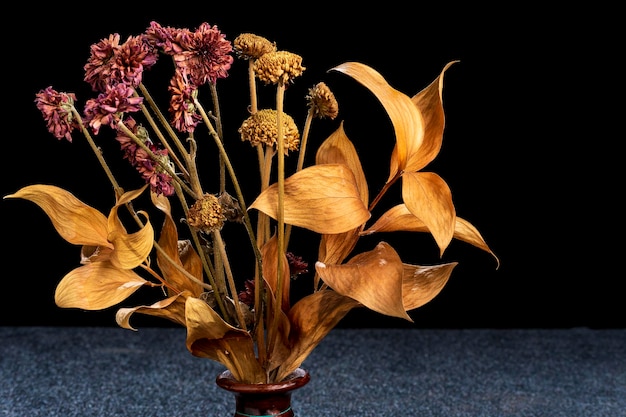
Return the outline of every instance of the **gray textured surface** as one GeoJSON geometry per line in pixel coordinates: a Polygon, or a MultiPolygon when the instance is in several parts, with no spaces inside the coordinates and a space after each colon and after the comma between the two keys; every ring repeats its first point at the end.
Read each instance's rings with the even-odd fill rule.
{"type": "MultiPolygon", "coordinates": [[[[311,382],[293,394],[293,406],[298,417],[345,416],[369,417],[404,416],[482,416],[617,417],[626,416],[626,329],[575,329],[441,329],[334,329],[303,365],[311,372],[311,382]]],[[[215,377],[223,369],[220,364],[190,356],[184,345],[185,331],[177,328],[143,328],[136,332],[117,328],[53,327],[0,327],[0,417],[142,416],[231,417],[234,411],[234,396],[216,386],[215,377]]]]}

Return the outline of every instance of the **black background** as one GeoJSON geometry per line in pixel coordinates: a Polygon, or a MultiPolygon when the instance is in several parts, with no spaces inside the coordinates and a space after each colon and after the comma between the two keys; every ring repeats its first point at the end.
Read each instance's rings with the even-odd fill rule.
{"type": "MultiPolygon", "coordinates": [[[[124,38],[143,32],[153,19],[166,26],[195,28],[204,21],[217,26],[231,41],[241,32],[252,32],[277,42],[278,48],[302,55],[306,72],[287,91],[288,112],[302,125],[305,113],[303,97],[310,86],[324,80],[337,95],[345,128],[365,160],[366,176],[385,178],[392,131],[376,100],[348,77],[325,71],[345,61],[361,61],[375,68],[396,88],[412,96],[433,80],[448,61],[461,60],[447,71],[444,82],[445,131],[442,152],[426,170],[438,172],[451,186],[458,215],[474,223],[502,263],[497,271],[491,255],[455,240],[439,260],[433,241],[407,234],[388,239],[402,240],[401,256],[410,263],[459,262],[447,286],[431,303],[410,313],[413,324],[362,310],[352,311],[340,326],[437,327],[624,327],[626,323],[622,269],[623,225],[618,199],[623,188],[619,147],[625,138],[616,121],[623,120],[622,72],[616,75],[623,47],[611,22],[614,10],[594,10],[492,9],[411,3],[411,7],[385,2],[374,7],[337,10],[314,2],[315,8],[284,6],[273,8],[232,3],[228,6],[209,2],[185,7],[128,5],[91,10],[56,8],[50,4],[31,9],[19,5],[11,19],[18,30],[5,28],[2,196],[28,184],[44,182],[62,186],[106,214],[114,196],[81,135],[75,135],[74,144],[51,137],[34,103],[35,93],[50,85],[59,91],[76,92],[80,106],[93,95],[82,80],[90,45],[116,31],[124,38]]],[[[60,239],[39,207],[24,200],[5,200],[0,203],[2,239],[2,296],[0,325],[81,325],[114,326],[114,308],[101,312],[66,311],[53,305],[54,288],[63,275],[78,265],[79,248],[60,239]]],[[[251,151],[239,144],[235,131],[245,116],[245,63],[236,59],[229,77],[219,83],[227,133],[235,139],[231,146],[243,156],[251,151]]],[[[314,121],[311,147],[337,127],[337,123],[314,121]]],[[[163,321],[137,320],[144,325],[169,325],[163,321]]],[[[273,98],[270,87],[262,91],[269,106],[273,98]]],[[[311,277],[301,277],[296,287],[305,285],[311,277]]],[[[103,148],[115,156],[115,143],[103,148]]]]}

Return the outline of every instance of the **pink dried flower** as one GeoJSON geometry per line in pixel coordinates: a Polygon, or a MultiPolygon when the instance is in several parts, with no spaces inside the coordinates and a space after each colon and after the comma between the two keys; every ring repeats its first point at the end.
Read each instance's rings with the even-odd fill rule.
{"type": "MultiPolygon", "coordinates": [[[[135,167],[142,177],[151,187],[152,191],[169,196],[173,194],[174,190],[172,182],[172,177],[160,167],[158,163],[153,160],[149,154],[121,129],[117,129],[117,134],[116,139],[120,144],[125,158],[135,167]]],[[[130,116],[122,123],[138,138],[159,158],[166,164],[169,165],[169,159],[167,149],[161,149],[154,144],[149,137],[147,130],[138,123],[130,116]]]]}
{"type": "Polygon", "coordinates": [[[143,71],[152,67],[158,61],[158,53],[147,41],[144,34],[139,36],[130,36],[127,40],[117,51],[114,64],[114,77],[121,82],[127,83],[136,88],[142,81],[143,71]]]}
{"type": "Polygon", "coordinates": [[[190,82],[197,86],[209,83],[215,83],[218,78],[226,78],[234,59],[231,54],[233,50],[232,45],[218,29],[217,26],[212,26],[207,23],[203,23],[193,32],[186,29],[179,29],[162,26],[153,21],[146,32],[147,40],[162,49],[164,53],[172,56],[179,71],[184,71],[188,74],[190,82]]]}
{"type": "Polygon", "coordinates": [[[101,92],[106,91],[107,86],[111,84],[110,78],[112,77],[116,51],[119,47],[120,35],[116,33],[109,35],[108,39],[103,39],[90,46],[90,56],[87,63],[84,65],[85,75],[84,80],[91,85],[93,90],[101,92]]]}
{"type": "Polygon", "coordinates": [[[121,119],[123,113],[139,111],[144,98],[134,96],[134,89],[130,86],[123,83],[119,83],[111,87],[107,87],[106,92],[99,94],[97,98],[88,100],[85,107],[84,114],[84,118],[87,123],[92,129],[94,134],[98,134],[99,130],[102,125],[108,125],[115,130],[116,125],[121,119]]]}
{"type": "Polygon", "coordinates": [[[184,48],[180,45],[187,42],[192,33],[189,29],[185,28],[164,27],[153,20],[145,33],[146,40],[155,47],[160,48],[164,54],[172,56],[181,53],[184,48]]]}
{"type": "Polygon", "coordinates": [[[76,98],[75,94],[71,93],[64,93],[58,92],[50,86],[36,94],[35,102],[37,107],[42,113],[49,132],[53,134],[59,140],[63,138],[72,143],[71,131],[80,127],[72,112],[76,98]]]}
{"type": "Polygon", "coordinates": [[[106,92],[107,88],[119,83],[126,83],[136,88],[142,81],[143,71],[152,67],[158,60],[157,50],[148,42],[146,35],[129,36],[125,43],[120,44],[120,34],[113,34],[90,47],[91,53],[85,67],[85,81],[89,83],[94,91],[106,92]]]}
{"type": "Polygon", "coordinates": [[[171,121],[174,128],[181,132],[192,133],[197,125],[200,121],[201,117],[196,111],[193,95],[197,93],[197,88],[189,83],[187,75],[184,71],[176,70],[174,75],[170,80],[170,84],[167,88],[171,95],[170,104],[168,109],[171,116],[171,121]]]}

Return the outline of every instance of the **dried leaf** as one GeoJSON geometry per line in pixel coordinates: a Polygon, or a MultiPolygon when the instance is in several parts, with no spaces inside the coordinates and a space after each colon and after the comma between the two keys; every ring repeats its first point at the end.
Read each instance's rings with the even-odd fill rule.
{"type": "Polygon", "coordinates": [[[55,292],[55,301],[58,306],[64,308],[78,308],[86,310],[101,310],[117,304],[126,299],[142,286],[151,284],[132,271],[118,268],[107,262],[97,262],[88,264],[75,269],[68,273],[59,283],[55,292]]]}
{"type": "Polygon", "coordinates": [[[422,169],[433,160],[438,154],[442,144],[445,122],[445,118],[442,97],[444,72],[457,61],[452,61],[445,65],[439,76],[427,87],[411,98],[421,112],[424,122],[424,137],[422,142],[418,148],[408,155],[405,171],[417,171],[422,169]]]}
{"type": "MultiPolygon", "coordinates": [[[[356,245],[360,236],[359,233],[362,227],[357,228],[340,234],[325,234],[321,236],[318,254],[318,260],[324,263],[331,264],[339,264],[343,262],[348,255],[352,252],[356,245]]],[[[318,288],[319,280],[319,275],[315,274],[314,288],[318,288]]]]}
{"type": "Polygon", "coordinates": [[[144,226],[134,233],[127,233],[126,229],[122,223],[118,215],[118,211],[120,207],[136,198],[147,188],[147,184],[139,189],[126,192],[119,198],[117,203],[111,210],[108,217],[108,240],[114,245],[114,251],[111,253],[110,260],[114,266],[124,269],[132,269],[143,263],[149,255],[153,247],[154,239],[154,231],[151,224],[147,219],[148,214],[140,210],[139,214],[143,215],[146,219],[144,226]]]}
{"type": "Polygon", "coordinates": [[[185,325],[185,305],[186,299],[192,294],[186,291],[154,303],[148,306],[144,305],[130,308],[120,308],[116,313],[116,322],[120,327],[132,330],[137,330],[130,325],[130,319],[133,314],[137,313],[164,318],[170,321],[183,326],[185,325]]]}
{"type": "Polygon", "coordinates": [[[369,201],[368,186],[360,160],[356,150],[354,146],[347,136],[343,128],[343,122],[341,122],[339,128],[324,141],[320,146],[316,154],[316,164],[343,164],[349,167],[354,174],[357,186],[363,203],[367,205],[369,201]]]}
{"type": "Polygon", "coordinates": [[[291,344],[288,357],[283,360],[276,379],[282,379],[302,364],[311,352],[321,341],[339,322],[352,308],[360,306],[358,302],[350,297],[344,296],[332,290],[320,290],[304,297],[294,304],[288,315],[291,326],[289,334],[289,340],[291,344]]]}
{"type": "Polygon", "coordinates": [[[403,306],[406,311],[418,308],[426,304],[439,294],[446,284],[454,268],[459,263],[453,262],[444,264],[429,266],[421,266],[417,265],[403,264],[403,306]]]}
{"type": "Polygon", "coordinates": [[[365,86],[373,93],[383,106],[391,121],[395,132],[396,142],[392,157],[391,168],[388,182],[394,178],[397,174],[406,171],[407,164],[410,156],[418,152],[424,138],[424,120],[419,109],[407,95],[391,87],[380,73],[365,64],[354,62],[347,62],[331,69],[347,74],[365,86]]]}
{"type": "Polygon", "coordinates": [[[202,358],[208,358],[221,363],[229,370],[237,381],[248,383],[264,383],[266,377],[264,371],[256,359],[253,341],[250,335],[245,331],[232,326],[227,323],[202,300],[191,297],[187,299],[185,312],[187,332],[186,346],[193,355],[202,358]]]}
{"type": "Polygon", "coordinates": [[[5,196],[4,198],[20,198],[28,200],[38,205],[48,216],[59,235],[71,244],[80,245],[103,246],[113,248],[112,244],[107,240],[108,232],[106,217],[97,210],[85,204],[68,191],[55,186],[39,184],[24,187],[13,194],[5,196]]]}
{"type": "MultiPolygon", "coordinates": [[[[369,235],[374,233],[403,231],[414,232],[430,232],[424,222],[410,212],[405,204],[400,204],[393,207],[386,212],[370,227],[362,232],[362,235],[369,235]]],[[[453,237],[470,244],[489,253],[495,258],[499,266],[499,261],[497,257],[488,246],[478,230],[470,223],[464,219],[456,216],[454,235],[453,237]]]]}
{"type": "Polygon", "coordinates": [[[481,249],[491,254],[495,259],[497,263],[496,269],[499,268],[500,263],[499,259],[486,243],[482,236],[475,226],[474,226],[468,221],[464,219],[457,217],[455,228],[455,237],[463,241],[481,249]]]}
{"type": "MultiPolygon", "coordinates": [[[[277,280],[278,274],[277,263],[278,265],[278,252],[277,237],[275,234],[271,239],[266,242],[261,249],[263,272],[265,280],[271,289],[273,294],[277,293],[278,284],[277,280]]],[[[289,264],[286,256],[283,252],[280,257],[282,266],[282,283],[283,287],[282,292],[282,302],[281,309],[286,312],[290,309],[290,275],[289,264]]]]}
{"type": "Polygon", "coordinates": [[[359,254],[350,259],[347,263],[339,265],[330,265],[319,262],[316,263],[316,271],[327,284],[336,291],[345,296],[355,299],[368,308],[379,313],[412,321],[403,307],[402,296],[403,265],[399,256],[391,246],[384,242],[380,242],[373,250],[359,254]]]}
{"type": "Polygon", "coordinates": [[[153,247],[154,241],[154,231],[150,222],[146,221],[144,226],[134,233],[127,233],[117,216],[117,206],[111,212],[109,216],[109,227],[111,228],[108,237],[109,241],[113,244],[114,249],[110,256],[110,260],[116,267],[124,269],[131,269],[136,267],[143,263],[149,255],[153,247]]]}
{"type": "MultiPolygon", "coordinates": [[[[365,223],[371,215],[361,200],[354,176],[348,167],[342,164],[323,164],[306,168],[285,179],[284,218],[285,223],[306,228],[315,232],[323,234],[341,233],[355,228],[365,223]]],[[[278,190],[277,185],[273,184],[261,193],[250,206],[276,219],[278,204],[278,190]]]]}
{"type": "MultiPolygon", "coordinates": [[[[151,193],[152,203],[165,214],[165,217],[159,239],[159,245],[163,251],[168,256],[166,257],[161,251],[157,251],[157,263],[164,278],[171,285],[181,291],[186,290],[190,291],[193,296],[198,297],[204,291],[203,287],[199,283],[192,280],[183,273],[167,258],[168,257],[200,282],[203,280],[203,271],[202,262],[199,256],[189,241],[178,241],[178,233],[176,224],[171,215],[171,207],[168,198],[162,195],[156,195],[156,193],[151,193]]],[[[172,291],[168,288],[168,292],[173,295],[172,291]]]]}
{"type": "Polygon", "coordinates": [[[441,256],[454,236],[456,213],[452,200],[451,192],[446,182],[435,173],[425,172],[407,172],[402,175],[402,199],[410,212],[424,222],[440,249],[441,256]]]}

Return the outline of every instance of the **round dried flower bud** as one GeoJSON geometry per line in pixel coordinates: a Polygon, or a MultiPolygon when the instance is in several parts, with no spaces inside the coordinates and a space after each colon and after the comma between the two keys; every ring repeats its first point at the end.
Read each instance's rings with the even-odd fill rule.
{"type": "Polygon", "coordinates": [[[272,83],[276,84],[280,82],[287,84],[292,81],[296,77],[301,75],[305,69],[302,65],[302,57],[293,53],[285,51],[275,51],[263,55],[256,60],[253,67],[256,75],[259,79],[266,84],[272,83]]]}
{"type": "MultiPolygon", "coordinates": [[[[242,141],[248,141],[254,146],[262,143],[268,146],[276,146],[278,136],[277,127],[277,111],[272,109],[263,109],[247,118],[242,124],[238,131],[240,133],[242,141]]],[[[294,151],[298,150],[300,142],[300,135],[297,126],[292,117],[283,112],[281,117],[282,125],[282,131],[286,155],[290,151],[294,151]]]]}
{"type": "Polygon", "coordinates": [[[242,33],[233,42],[234,49],[235,53],[239,58],[248,60],[249,59],[256,59],[267,53],[276,51],[276,44],[261,36],[249,33],[242,33]]]}
{"type": "Polygon", "coordinates": [[[307,96],[306,97],[308,105],[314,117],[323,118],[327,117],[334,120],[338,114],[338,103],[334,95],[324,82],[320,82],[312,88],[310,88],[307,96]]]}
{"type": "Polygon", "coordinates": [[[215,195],[209,194],[205,194],[202,198],[198,199],[190,208],[187,215],[187,221],[189,225],[205,233],[209,233],[215,230],[220,230],[223,226],[225,219],[223,212],[223,209],[215,195]]]}

